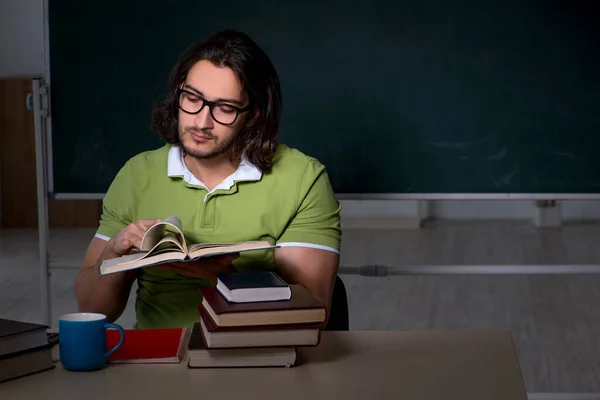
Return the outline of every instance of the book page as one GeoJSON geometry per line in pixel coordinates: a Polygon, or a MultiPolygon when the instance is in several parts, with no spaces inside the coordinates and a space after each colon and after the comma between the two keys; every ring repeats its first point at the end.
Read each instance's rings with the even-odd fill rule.
{"type": "Polygon", "coordinates": [[[175,235],[169,232],[165,234],[165,235],[151,250],[147,252],[147,255],[152,255],[160,252],[169,251],[177,251],[186,254],[186,252],[182,244],[175,236],[175,235]]]}
{"type": "Polygon", "coordinates": [[[190,245],[188,249],[190,254],[195,251],[198,250],[206,248],[219,247],[225,247],[231,245],[231,243],[197,243],[199,244],[194,244],[190,245]]]}
{"type": "Polygon", "coordinates": [[[179,249],[187,254],[188,250],[186,244],[181,221],[177,216],[170,216],[148,229],[142,238],[140,250],[147,252],[152,252],[157,246],[163,237],[164,238],[167,234],[166,229],[170,228],[175,231],[175,235],[171,235],[171,240],[179,241],[179,249]]]}
{"type": "Polygon", "coordinates": [[[100,267],[100,274],[104,275],[139,268],[175,261],[181,261],[185,259],[186,255],[179,251],[161,251],[157,253],[150,255],[147,253],[136,253],[112,259],[104,260],[100,267]]]}
{"type": "Polygon", "coordinates": [[[153,251],[139,251],[116,258],[112,259],[104,260],[103,264],[110,265],[125,264],[151,257],[155,255],[167,252],[172,253],[172,252],[183,253],[183,250],[179,241],[170,236],[162,238],[151,250],[153,251]]]}
{"type": "Polygon", "coordinates": [[[280,247],[276,245],[272,245],[267,241],[250,241],[246,242],[242,242],[226,244],[216,244],[191,247],[190,254],[190,259],[195,259],[210,256],[225,254],[248,251],[272,249],[280,247]]]}

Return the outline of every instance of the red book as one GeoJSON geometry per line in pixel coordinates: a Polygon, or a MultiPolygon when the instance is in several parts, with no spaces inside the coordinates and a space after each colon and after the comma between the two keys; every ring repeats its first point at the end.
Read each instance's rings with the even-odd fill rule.
{"type": "MultiPolygon", "coordinates": [[[[169,328],[165,329],[153,329],[125,330],[125,338],[123,343],[120,348],[107,357],[107,361],[113,363],[179,363],[182,359],[187,349],[187,343],[189,339],[189,330],[185,328],[169,328]]],[[[120,334],[117,330],[109,329],[107,332],[107,350],[112,348],[120,341],[120,334]]]]}

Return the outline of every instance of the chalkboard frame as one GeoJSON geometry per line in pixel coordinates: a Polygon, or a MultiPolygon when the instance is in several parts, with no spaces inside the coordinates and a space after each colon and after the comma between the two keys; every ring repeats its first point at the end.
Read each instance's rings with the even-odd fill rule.
{"type": "MultiPolygon", "coordinates": [[[[43,0],[43,70],[41,94],[42,98],[40,111],[44,117],[43,122],[44,146],[42,146],[44,164],[45,164],[45,177],[38,177],[38,187],[43,186],[48,198],[60,200],[102,200],[106,193],[58,193],[54,191],[54,178],[52,142],[52,123],[50,94],[51,88],[50,55],[49,22],[49,0],[43,0]],[[48,115],[43,114],[49,109],[48,115]]],[[[600,193],[336,193],[336,197],[341,200],[600,200],[600,193]]]]}

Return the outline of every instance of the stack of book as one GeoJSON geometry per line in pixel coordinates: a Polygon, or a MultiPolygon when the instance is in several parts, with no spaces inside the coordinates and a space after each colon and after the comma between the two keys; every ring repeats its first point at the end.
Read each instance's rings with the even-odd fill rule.
{"type": "Polygon", "coordinates": [[[296,347],[318,345],[322,326],[326,315],[325,307],[311,295],[307,289],[300,285],[289,285],[273,272],[242,272],[218,276],[218,285],[214,288],[202,288],[203,301],[199,307],[200,319],[193,327],[188,345],[189,358],[188,367],[235,367],[294,366],[296,359],[296,347]]]}
{"type": "Polygon", "coordinates": [[[0,319],[0,382],[6,381],[29,375],[54,368],[54,364],[51,352],[52,344],[48,342],[47,326],[21,321],[5,319],[0,319]]]}

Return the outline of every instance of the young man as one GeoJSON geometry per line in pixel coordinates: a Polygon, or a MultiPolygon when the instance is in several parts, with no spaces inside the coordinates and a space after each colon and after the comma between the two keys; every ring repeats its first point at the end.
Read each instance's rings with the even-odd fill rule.
{"type": "Polygon", "coordinates": [[[75,291],[80,312],[101,312],[114,322],[124,311],[133,282],[138,281],[136,308],[136,328],[191,327],[199,318],[197,307],[202,301],[199,287],[216,284],[216,274],[228,272],[232,267],[238,270],[274,269],[289,282],[301,284],[329,308],[339,260],[340,236],[339,202],[335,198],[325,167],[316,160],[276,142],[281,110],[281,97],[278,76],[267,55],[245,34],[229,30],[216,33],[205,41],[195,44],[184,53],[171,72],[167,97],[153,111],[153,130],[166,144],[158,149],[144,152],[130,159],[118,173],[105,196],[100,226],[90,244],[75,283],[75,291]],[[172,215],[180,216],[188,240],[195,242],[229,242],[253,240],[268,240],[281,246],[273,251],[253,252],[207,259],[192,263],[177,263],[100,277],[96,268],[103,260],[120,256],[139,246],[144,233],[154,222],[172,215]]]}

